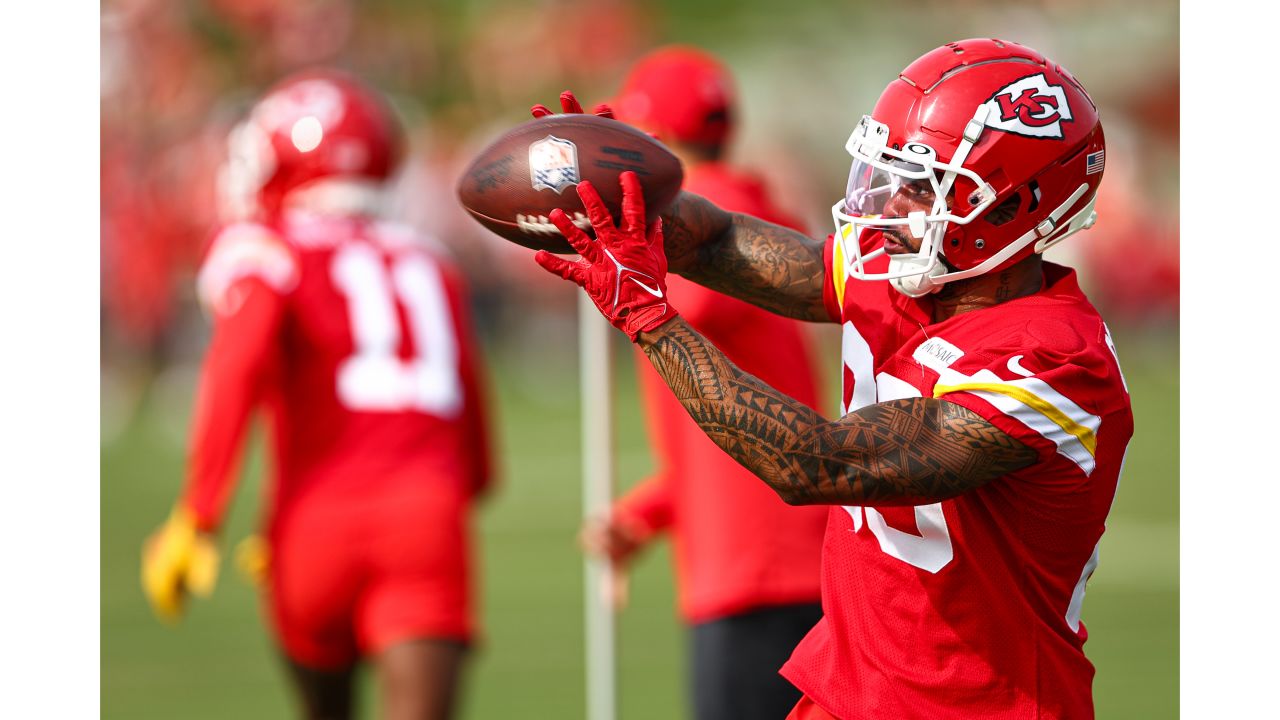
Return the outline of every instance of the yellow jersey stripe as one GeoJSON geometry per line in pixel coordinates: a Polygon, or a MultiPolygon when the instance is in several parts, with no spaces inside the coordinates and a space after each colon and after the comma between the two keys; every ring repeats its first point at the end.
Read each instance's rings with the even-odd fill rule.
{"type": "Polygon", "coordinates": [[[937,385],[934,389],[934,398],[953,392],[984,391],[1004,395],[1012,398],[1037,411],[1052,421],[1066,432],[1078,439],[1091,456],[1095,455],[1097,442],[1095,433],[1089,428],[1075,421],[1052,404],[1028,390],[1016,386],[998,383],[964,383],[955,385],[937,385]]]}
{"type": "MultiPolygon", "coordinates": [[[[847,278],[846,260],[844,255],[843,238],[838,237],[833,239],[832,280],[839,308],[842,313],[844,305],[844,296],[847,278]]],[[[842,235],[847,235],[847,232],[842,232],[842,235]]]]}

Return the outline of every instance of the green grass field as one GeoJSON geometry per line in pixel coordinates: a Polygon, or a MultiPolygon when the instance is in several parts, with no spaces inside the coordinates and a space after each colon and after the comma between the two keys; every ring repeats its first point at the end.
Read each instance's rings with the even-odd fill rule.
{"type": "MultiPolygon", "coordinates": [[[[470,671],[463,713],[464,718],[574,718],[583,716],[582,565],[573,541],[580,512],[578,398],[573,361],[539,363],[565,370],[547,375],[511,371],[520,364],[509,354],[500,354],[493,371],[504,474],[500,490],[479,513],[485,642],[470,671]]],[[[137,582],[140,541],[165,515],[181,479],[182,449],[175,441],[186,421],[185,413],[153,395],[126,431],[102,446],[101,626],[103,718],[255,718],[292,716],[292,702],[273,649],[262,627],[254,594],[226,562],[214,598],[196,604],[180,628],[164,628],[150,616],[137,582]]],[[[1098,669],[1094,692],[1099,718],[1170,718],[1178,715],[1178,375],[1176,335],[1142,336],[1117,331],[1116,340],[1134,400],[1137,429],[1083,613],[1091,637],[1085,649],[1098,669]]],[[[628,719],[685,717],[684,637],[675,619],[668,552],[664,543],[637,563],[630,606],[620,619],[620,716],[628,719]]],[[[650,468],[626,353],[619,353],[619,483],[627,486],[650,468]]],[[[258,452],[254,452],[225,537],[233,542],[249,532],[256,513],[258,452]]],[[[372,684],[366,682],[361,702],[370,712],[376,708],[372,684]]]]}

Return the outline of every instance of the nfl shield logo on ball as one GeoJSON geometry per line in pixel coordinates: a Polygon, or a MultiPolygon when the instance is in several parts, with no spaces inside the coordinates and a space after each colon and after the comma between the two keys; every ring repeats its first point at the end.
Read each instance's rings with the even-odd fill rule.
{"type": "Polygon", "coordinates": [[[549,189],[559,194],[566,188],[577,184],[580,180],[576,147],[572,142],[549,135],[547,137],[531,144],[529,148],[529,167],[534,190],[549,189]]]}

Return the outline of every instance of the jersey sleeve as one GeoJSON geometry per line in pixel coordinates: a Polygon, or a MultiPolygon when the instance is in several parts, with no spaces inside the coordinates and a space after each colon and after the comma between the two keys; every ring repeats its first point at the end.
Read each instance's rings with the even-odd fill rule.
{"type": "Polygon", "coordinates": [[[226,309],[226,305],[234,300],[229,291],[242,279],[255,278],[268,288],[280,295],[288,294],[296,285],[299,277],[298,261],[289,246],[267,227],[254,223],[236,223],[225,228],[217,235],[211,245],[197,277],[197,294],[202,306],[213,316],[226,309]]]}
{"type": "Polygon", "coordinates": [[[943,368],[933,396],[965,407],[986,419],[1005,433],[1040,452],[1041,463],[1064,458],[1088,478],[1097,466],[1098,439],[1105,417],[1119,408],[1119,404],[1127,395],[1117,366],[1096,351],[1067,355],[1033,347],[1024,349],[1008,348],[988,353],[977,371],[965,363],[956,363],[963,369],[943,368]]]}
{"type": "Polygon", "coordinates": [[[200,372],[190,437],[187,478],[181,503],[192,512],[200,529],[213,530],[219,526],[235,484],[237,466],[251,412],[268,385],[278,359],[277,337],[285,309],[285,299],[261,277],[249,274],[241,277],[223,291],[216,307],[213,334],[200,372]]]}
{"type": "Polygon", "coordinates": [[[612,511],[615,521],[625,522],[636,531],[641,542],[646,541],[654,535],[667,529],[672,525],[674,518],[674,507],[670,473],[665,470],[649,477],[637,484],[627,493],[615,502],[612,511]]]}

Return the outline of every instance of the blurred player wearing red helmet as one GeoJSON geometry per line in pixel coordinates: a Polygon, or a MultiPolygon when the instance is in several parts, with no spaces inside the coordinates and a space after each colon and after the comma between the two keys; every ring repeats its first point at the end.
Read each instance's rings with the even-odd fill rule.
{"type": "MultiPolygon", "coordinates": [[[[826,509],[790,507],[713,443],[691,419],[643,356],[637,367],[645,412],[658,470],[617,502],[610,517],[584,527],[583,538],[588,548],[622,563],[657,535],[669,531],[673,542],[681,616],[690,627],[691,667],[690,682],[695,717],[701,720],[781,718],[800,696],[777,672],[797,643],[820,618],[819,566],[826,509]]],[[[678,46],[659,49],[640,59],[628,74],[612,107],[617,118],[658,135],[680,158],[685,168],[684,188],[716,202],[721,207],[792,227],[798,224],[773,207],[762,182],[722,161],[733,126],[735,103],[731,74],[717,59],[699,49],[678,46]]],[[[686,319],[742,367],[811,407],[818,403],[818,393],[811,348],[801,324],[679,278],[668,281],[667,293],[686,319]]]]}
{"type": "Polygon", "coordinates": [[[198,295],[215,322],[198,386],[186,486],[169,520],[143,547],[143,586],[155,610],[165,620],[181,617],[187,592],[208,593],[217,571],[215,535],[234,487],[237,461],[253,408],[265,406],[272,420],[273,473],[266,521],[268,614],[310,718],[351,716],[353,670],[360,657],[371,658],[378,668],[388,717],[449,717],[466,649],[473,635],[469,507],[489,487],[491,471],[481,375],[463,280],[435,243],[378,217],[383,191],[401,156],[401,128],[382,98],[348,75],[316,70],[287,78],[267,92],[230,136],[230,156],[220,179],[225,212],[233,219],[214,239],[198,277],[198,295]]]}
{"type": "Polygon", "coordinates": [[[535,257],[544,268],[584,286],[603,314],[633,337],[703,432],[792,505],[830,505],[822,565],[823,618],[798,647],[782,671],[804,693],[791,718],[1092,718],[1092,665],[1084,654],[1083,600],[1134,424],[1130,401],[1107,326],[1077,285],[1074,270],[1042,260],[1043,250],[1094,223],[1093,204],[1105,164],[1105,143],[1096,107],[1077,79],[1033,49],[1000,39],[975,39],[946,44],[920,57],[895,78],[846,143],[853,160],[847,191],[832,209],[837,229],[824,243],[684,193],[654,228],[647,228],[638,181],[625,172],[621,223],[616,226],[589,182],[578,186],[599,239],[593,242],[558,210],[550,218],[583,256],[577,263],[542,252],[535,257]],[[831,421],[741,368],[684,320],[663,290],[668,270],[787,316],[843,325],[843,417],[831,421]],[[657,296],[608,281],[617,271],[600,246],[657,284],[657,296]]]}

